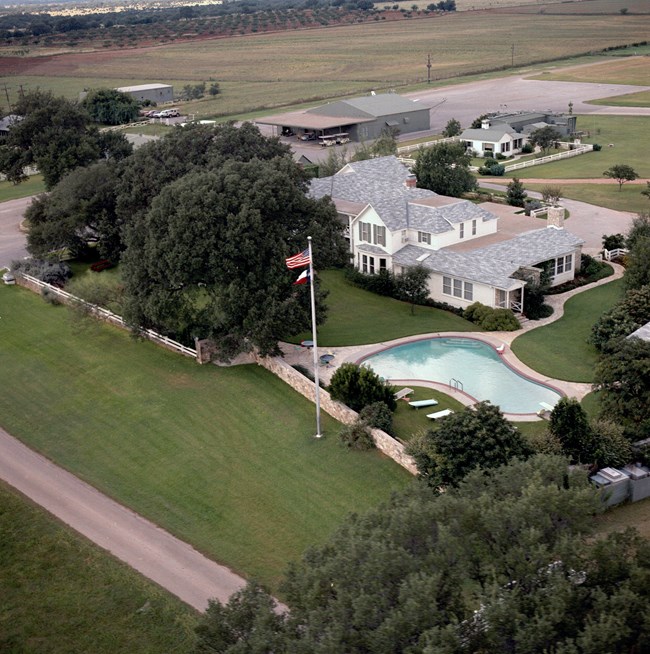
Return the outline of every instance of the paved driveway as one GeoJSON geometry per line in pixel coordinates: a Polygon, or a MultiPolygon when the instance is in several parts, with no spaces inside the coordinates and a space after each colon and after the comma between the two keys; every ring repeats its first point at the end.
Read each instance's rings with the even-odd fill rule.
{"type": "Polygon", "coordinates": [[[25,234],[19,229],[26,207],[31,203],[32,197],[28,197],[0,203],[0,268],[7,267],[13,260],[23,258],[27,255],[25,234]]]}
{"type": "Polygon", "coordinates": [[[0,428],[0,477],[28,497],[80,533],[131,566],[199,611],[206,610],[210,597],[226,602],[230,595],[244,586],[245,581],[227,568],[208,559],[188,545],[132,511],[107,497],[94,488],[27,447],[0,428]]]}

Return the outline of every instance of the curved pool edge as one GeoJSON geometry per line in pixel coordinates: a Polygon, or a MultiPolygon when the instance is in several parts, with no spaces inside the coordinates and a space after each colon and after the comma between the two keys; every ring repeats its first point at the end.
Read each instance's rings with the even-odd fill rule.
{"type": "MultiPolygon", "coordinates": [[[[494,349],[505,364],[515,373],[533,382],[547,387],[565,397],[574,397],[581,401],[592,389],[590,384],[564,381],[544,376],[534,370],[519,360],[510,347],[500,336],[500,332],[436,332],[400,338],[389,341],[353,348],[358,351],[352,354],[345,360],[358,364],[368,357],[399,345],[438,338],[464,338],[480,341],[494,349]],[[499,352],[500,346],[504,346],[503,352],[499,352]]],[[[448,384],[429,380],[409,379],[391,379],[391,383],[410,383],[439,390],[457,399],[467,406],[480,401],[463,391],[450,388],[448,384]]],[[[534,421],[543,419],[535,413],[504,413],[504,417],[512,421],[534,421]]]]}

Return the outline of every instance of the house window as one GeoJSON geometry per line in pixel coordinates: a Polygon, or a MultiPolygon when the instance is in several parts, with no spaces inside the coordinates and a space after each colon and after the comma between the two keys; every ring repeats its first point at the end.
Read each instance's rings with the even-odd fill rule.
{"type": "Polygon", "coordinates": [[[373,225],[373,240],[374,244],[384,246],[386,245],[386,228],[383,226],[373,225]]]}
{"type": "Polygon", "coordinates": [[[475,236],[477,232],[477,222],[475,218],[473,221],[472,219],[472,236],[475,236]]]}
{"type": "Polygon", "coordinates": [[[565,271],[568,272],[572,270],[573,266],[573,256],[574,255],[570,254],[565,256],[565,271]]]}
{"type": "Polygon", "coordinates": [[[379,271],[385,271],[387,268],[387,259],[385,258],[380,258],[379,261],[379,271]]]}
{"type": "Polygon", "coordinates": [[[501,144],[501,151],[504,152],[509,152],[510,150],[511,144],[510,142],[506,142],[501,144]]]}
{"type": "Polygon", "coordinates": [[[486,142],[482,143],[482,151],[485,152],[492,152],[493,150],[493,143],[484,143],[486,142]]]}
{"type": "Polygon", "coordinates": [[[375,274],[375,261],[374,257],[370,256],[368,256],[368,270],[369,274],[375,274]]]}
{"type": "Polygon", "coordinates": [[[558,275],[564,272],[564,257],[561,257],[556,260],[556,267],[555,274],[558,275]]]}
{"type": "Polygon", "coordinates": [[[362,262],[361,268],[362,272],[367,274],[368,272],[368,259],[367,255],[362,255],[361,260],[361,264],[362,262]]]}
{"type": "Polygon", "coordinates": [[[462,239],[464,238],[465,230],[465,228],[464,223],[460,223],[459,228],[459,238],[462,239]]]}
{"type": "Polygon", "coordinates": [[[418,242],[421,243],[425,243],[429,245],[431,244],[431,233],[421,232],[419,230],[418,235],[418,242]]]}
{"type": "Polygon", "coordinates": [[[459,279],[443,276],[443,294],[452,296],[470,301],[473,301],[473,284],[459,279]]]}
{"type": "Polygon", "coordinates": [[[370,242],[370,223],[363,222],[359,222],[359,240],[361,241],[370,242]]]}

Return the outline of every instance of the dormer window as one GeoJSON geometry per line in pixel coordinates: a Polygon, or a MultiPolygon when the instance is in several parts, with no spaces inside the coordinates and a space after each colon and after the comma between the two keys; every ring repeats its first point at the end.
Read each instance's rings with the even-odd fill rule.
{"type": "Polygon", "coordinates": [[[373,242],[377,245],[386,246],[386,228],[383,226],[373,225],[373,242]]]}
{"type": "Polygon", "coordinates": [[[430,233],[418,231],[418,242],[420,243],[424,243],[430,245],[431,243],[431,235],[430,233]]]}

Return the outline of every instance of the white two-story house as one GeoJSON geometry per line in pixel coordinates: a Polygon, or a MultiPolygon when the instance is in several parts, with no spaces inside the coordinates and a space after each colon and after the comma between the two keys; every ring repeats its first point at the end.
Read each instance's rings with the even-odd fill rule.
{"type": "Polygon", "coordinates": [[[564,229],[559,220],[556,225],[528,231],[512,237],[498,234],[498,217],[481,206],[466,200],[438,195],[428,190],[415,188],[415,177],[394,156],[348,164],[334,176],[312,180],[310,192],[313,197],[331,196],[347,228],[352,262],[358,270],[372,275],[386,269],[398,274],[411,266],[421,265],[430,271],[429,292],[432,299],[462,308],[478,301],[488,306],[510,308],[519,313],[523,307],[523,289],[527,280],[539,274],[542,263],[550,267],[554,286],[572,279],[580,262],[582,240],[564,229]]]}

